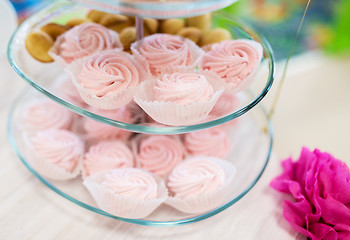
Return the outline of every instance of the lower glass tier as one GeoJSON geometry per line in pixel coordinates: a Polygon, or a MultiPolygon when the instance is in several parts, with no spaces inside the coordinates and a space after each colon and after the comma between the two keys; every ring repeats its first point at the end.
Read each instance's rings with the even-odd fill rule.
{"type": "MultiPolygon", "coordinates": [[[[34,89],[26,89],[18,98],[14,104],[10,113],[8,123],[8,134],[13,148],[23,163],[35,177],[36,177],[48,187],[58,194],[79,206],[99,214],[126,222],[142,225],[153,226],[170,225],[179,225],[197,222],[206,219],[219,213],[239,201],[246,193],[250,191],[260,178],[266,167],[270,157],[273,137],[272,125],[266,114],[262,108],[258,107],[241,117],[234,123],[230,122],[223,125],[229,134],[229,138],[236,140],[228,155],[225,159],[232,163],[236,168],[234,180],[230,186],[230,196],[225,202],[215,209],[201,214],[185,214],[166,205],[162,205],[158,208],[150,215],[143,219],[133,219],[116,216],[101,210],[82,183],[83,181],[81,175],[72,180],[62,181],[49,180],[38,173],[28,160],[28,152],[26,152],[26,143],[23,130],[24,122],[19,121],[19,117],[23,111],[23,107],[30,101],[42,97],[34,89]]],[[[183,137],[183,135],[178,136],[183,137]]]]}

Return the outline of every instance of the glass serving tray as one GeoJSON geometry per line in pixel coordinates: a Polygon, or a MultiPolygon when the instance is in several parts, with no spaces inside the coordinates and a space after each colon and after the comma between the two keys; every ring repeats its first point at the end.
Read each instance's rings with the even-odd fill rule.
{"type": "Polygon", "coordinates": [[[165,18],[184,17],[198,15],[214,11],[228,6],[238,0],[71,0],[71,1],[87,6],[91,8],[97,9],[108,12],[117,13],[128,15],[144,17],[158,18],[161,19],[165,18]]]}
{"type": "Polygon", "coordinates": [[[191,215],[182,213],[170,207],[163,205],[145,219],[130,219],[112,215],[98,208],[96,204],[87,190],[82,184],[82,180],[80,176],[73,180],[63,181],[58,181],[48,180],[39,174],[31,165],[27,160],[27,156],[24,145],[25,141],[23,131],[22,123],[19,118],[24,105],[34,99],[43,98],[47,98],[32,88],[27,88],[17,99],[13,105],[8,120],[8,134],[12,146],[23,163],[35,177],[36,177],[48,187],[58,194],[72,202],[78,206],[85,208],[91,211],[111,218],[135,224],[153,226],[160,226],[179,225],[197,222],[213,216],[217,214],[239,201],[257,182],[260,178],[266,167],[270,157],[272,145],[273,135],[272,125],[265,112],[261,107],[257,107],[245,115],[239,118],[237,123],[230,125],[228,132],[238,140],[232,149],[229,155],[226,159],[234,164],[237,169],[232,186],[229,200],[217,208],[209,212],[197,215],[191,215]]]}
{"type": "Polygon", "coordinates": [[[143,133],[166,134],[179,134],[208,128],[222,124],[232,120],[244,114],[253,108],[263,99],[270,89],[274,79],[275,70],[273,54],[269,44],[266,40],[247,25],[225,15],[216,12],[213,17],[213,27],[221,27],[229,30],[234,38],[247,39],[253,39],[261,43],[264,51],[263,59],[256,77],[253,83],[247,91],[239,93],[242,97],[239,107],[230,114],[206,121],[198,124],[183,126],[147,126],[147,122],[140,122],[136,124],[131,124],[110,119],[91,112],[88,108],[79,106],[71,100],[61,95],[58,91],[56,81],[62,74],[62,70],[57,63],[41,63],[33,59],[27,52],[24,45],[26,36],[34,29],[37,29],[50,22],[63,23],[71,18],[85,16],[89,9],[75,4],[64,1],[59,1],[31,17],[22,24],[13,35],[8,47],[8,57],[11,65],[18,74],[33,87],[56,102],[74,112],[97,121],[130,131],[143,133]]]}

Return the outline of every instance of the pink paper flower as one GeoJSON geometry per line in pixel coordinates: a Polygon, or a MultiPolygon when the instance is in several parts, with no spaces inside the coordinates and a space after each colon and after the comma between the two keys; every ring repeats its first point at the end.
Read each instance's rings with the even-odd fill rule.
{"type": "Polygon", "coordinates": [[[283,161],[282,166],[284,170],[283,174],[272,180],[270,185],[278,191],[291,194],[294,198],[294,202],[285,200],[284,205],[284,210],[283,214],[285,218],[296,231],[313,240],[319,240],[323,239],[330,240],[350,240],[350,170],[344,163],[336,159],[328,153],[323,153],[316,149],[311,153],[307,148],[303,148],[300,158],[294,163],[290,157],[283,161]]]}

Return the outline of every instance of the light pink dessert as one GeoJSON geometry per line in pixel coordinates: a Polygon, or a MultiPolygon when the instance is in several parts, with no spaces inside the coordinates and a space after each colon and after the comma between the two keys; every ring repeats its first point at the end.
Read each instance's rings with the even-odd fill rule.
{"type": "Polygon", "coordinates": [[[173,73],[171,74],[164,74],[161,78],[156,80],[156,83],[154,87],[154,96],[156,101],[163,102],[173,102],[184,105],[190,104],[196,102],[201,102],[208,101],[213,95],[213,88],[204,75],[197,73],[173,73]]]}
{"type": "Polygon", "coordinates": [[[132,44],[131,48],[137,60],[153,75],[158,75],[163,71],[167,71],[175,67],[188,67],[190,66],[195,67],[197,61],[203,52],[196,44],[189,40],[177,36],[166,34],[154,34],[132,44]]]}
{"type": "Polygon", "coordinates": [[[142,138],[138,144],[136,151],[136,161],[138,166],[155,174],[162,177],[166,177],[172,170],[172,169],[184,159],[185,153],[184,149],[180,141],[173,137],[167,136],[154,135],[148,137],[142,138]]]}
{"type": "Polygon", "coordinates": [[[121,168],[111,170],[98,172],[86,178],[83,184],[85,185],[101,209],[117,216],[136,219],[137,218],[144,218],[153,212],[161,204],[168,199],[168,191],[165,185],[164,180],[142,169],[130,168],[121,168]]]}
{"type": "MultiPolygon", "coordinates": [[[[118,139],[123,141],[128,139],[132,133],[129,131],[125,130],[103,123],[94,120],[89,118],[85,118],[83,124],[84,129],[86,133],[87,138],[92,141],[109,140],[114,140],[118,139]]],[[[90,109],[90,111],[96,114],[113,120],[122,122],[127,123],[132,123],[132,116],[130,112],[127,107],[122,107],[115,110],[110,110],[90,109]]]]}
{"type": "Polygon", "coordinates": [[[248,86],[254,77],[262,57],[262,46],[258,42],[251,40],[226,40],[212,45],[211,50],[205,53],[202,59],[201,66],[202,69],[212,71],[226,81],[229,90],[235,92],[243,89],[248,86]]]}
{"type": "Polygon", "coordinates": [[[155,199],[157,196],[158,185],[156,181],[151,174],[141,170],[132,168],[128,168],[124,169],[120,169],[114,170],[110,173],[106,175],[105,179],[102,183],[102,185],[110,189],[115,193],[122,196],[127,196],[139,199],[155,199]]]}
{"type": "Polygon", "coordinates": [[[109,110],[124,106],[132,100],[136,88],[140,83],[142,79],[141,75],[136,63],[131,55],[122,51],[114,50],[110,50],[99,53],[93,55],[80,61],[77,61],[66,68],[66,70],[72,77],[74,83],[77,88],[80,95],[85,102],[94,107],[109,110]]]}
{"type": "Polygon", "coordinates": [[[175,197],[184,199],[183,198],[199,196],[208,193],[212,192],[216,190],[224,184],[225,180],[225,174],[221,167],[214,162],[208,161],[204,158],[199,158],[189,161],[185,161],[176,167],[173,171],[169,177],[168,187],[175,197]]]}
{"type": "Polygon", "coordinates": [[[166,204],[186,213],[199,213],[206,212],[215,208],[232,198],[232,184],[236,170],[236,168],[228,161],[219,158],[200,156],[195,157],[191,157],[182,162],[173,170],[168,179],[168,187],[172,196],[167,200],[166,204]]]}
{"type": "Polygon", "coordinates": [[[26,132],[33,133],[39,131],[50,129],[69,129],[71,125],[73,117],[73,114],[68,110],[58,104],[54,102],[49,100],[44,99],[42,100],[35,100],[31,102],[25,107],[21,116],[21,124],[26,132]]]}
{"type": "Polygon", "coordinates": [[[221,158],[225,158],[230,150],[230,140],[228,135],[226,131],[219,127],[211,128],[186,134],[184,138],[184,145],[189,154],[194,155],[205,156],[209,156],[221,158]]]}
{"type": "Polygon", "coordinates": [[[35,169],[43,175],[51,179],[62,180],[73,178],[77,176],[80,170],[78,167],[84,152],[84,145],[78,136],[67,130],[50,129],[45,131],[39,131],[36,135],[29,139],[27,143],[29,160],[35,169]]]}
{"type": "Polygon", "coordinates": [[[71,29],[57,38],[54,45],[50,51],[50,54],[55,60],[62,61],[67,64],[71,63],[76,60],[104,50],[113,49],[122,49],[123,47],[120,41],[117,33],[99,24],[93,23],[83,23],[71,29]]]}
{"type": "Polygon", "coordinates": [[[118,168],[133,167],[134,163],[134,158],[132,153],[128,146],[124,143],[119,141],[102,141],[90,147],[88,152],[85,154],[83,162],[85,172],[86,176],[88,176],[97,172],[100,171],[118,168]]]}
{"type": "Polygon", "coordinates": [[[206,118],[221,95],[224,90],[224,82],[213,73],[207,72],[196,72],[186,69],[188,70],[182,70],[175,73],[166,73],[159,76],[156,80],[146,81],[141,84],[134,98],[134,100],[151,118],[160,123],[167,125],[177,126],[195,124],[206,118]]]}

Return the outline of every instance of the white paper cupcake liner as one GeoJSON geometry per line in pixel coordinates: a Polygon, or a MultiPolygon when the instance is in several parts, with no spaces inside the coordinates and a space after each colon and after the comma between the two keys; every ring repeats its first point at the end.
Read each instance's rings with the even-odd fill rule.
{"type": "Polygon", "coordinates": [[[163,180],[153,175],[158,185],[157,199],[143,199],[143,200],[127,196],[122,196],[115,193],[113,191],[102,185],[101,185],[106,175],[113,170],[99,172],[87,177],[83,183],[95,200],[99,208],[113,215],[126,218],[139,219],[147,217],[149,215],[168,198],[168,191],[165,185],[163,180]]]}
{"type": "Polygon", "coordinates": [[[154,93],[153,88],[155,85],[155,80],[147,81],[141,84],[134,98],[134,100],[151,118],[160,123],[173,126],[189,125],[198,123],[207,117],[209,113],[212,109],[224,90],[223,84],[221,80],[213,76],[212,73],[207,72],[203,72],[212,86],[214,91],[214,93],[212,97],[206,101],[200,102],[196,102],[186,105],[184,105],[172,102],[159,102],[154,99],[154,93]]]}
{"type": "Polygon", "coordinates": [[[102,97],[98,97],[94,92],[88,89],[83,87],[77,77],[77,76],[81,71],[82,66],[86,58],[82,58],[68,65],[64,70],[71,76],[73,83],[77,89],[81,98],[89,105],[93,107],[105,110],[111,110],[119,108],[129,103],[133,98],[137,90],[139,85],[138,86],[130,87],[121,91],[111,92],[102,97]]]}
{"type": "MultiPolygon", "coordinates": [[[[183,38],[179,36],[176,36],[183,39],[184,41],[189,47],[193,62],[191,65],[187,66],[180,66],[166,67],[159,70],[164,73],[174,72],[174,67],[185,67],[185,68],[193,70],[194,69],[199,65],[201,58],[202,57],[204,53],[203,49],[202,49],[192,41],[186,38],[183,38]]],[[[136,60],[140,65],[147,73],[151,74],[150,67],[147,60],[143,57],[144,56],[140,53],[139,48],[142,44],[142,40],[140,40],[135,42],[131,45],[131,49],[134,56],[136,60]]]]}
{"type": "Polygon", "coordinates": [[[171,197],[164,203],[182,212],[186,213],[195,214],[207,212],[216,208],[228,201],[233,197],[231,189],[236,171],[236,167],[231,163],[225,160],[217,158],[212,157],[201,156],[191,157],[184,161],[190,161],[196,159],[205,159],[215,163],[221,167],[225,174],[225,181],[223,185],[214,191],[197,196],[192,196],[184,198],[171,197]]]}
{"type": "Polygon", "coordinates": [[[69,172],[59,167],[47,160],[37,154],[34,149],[30,140],[29,139],[28,135],[24,134],[23,133],[23,138],[25,146],[25,150],[28,161],[35,171],[36,171],[41,175],[48,179],[57,180],[63,181],[64,180],[74,179],[75,178],[80,174],[82,166],[82,161],[83,153],[82,151],[81,157],[78,162],[73,171],[69,172]]]}

